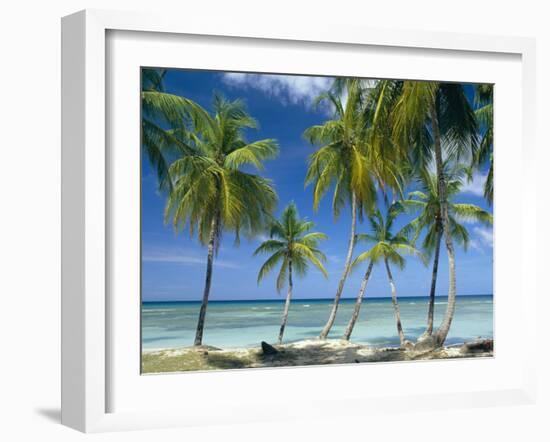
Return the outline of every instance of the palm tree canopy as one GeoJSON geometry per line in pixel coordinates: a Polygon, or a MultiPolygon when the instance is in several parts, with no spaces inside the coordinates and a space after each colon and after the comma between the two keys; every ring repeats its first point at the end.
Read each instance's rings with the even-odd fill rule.
{"type": "MultiPolygon", "coordinates": [[[[438,229],[442,229],[442,216],[438,190],[437,175],[424,169],[419,175],[419,189],[409,193],[407,200],[403,200],[401,204],[408,210],[419,210],[420,214],[402,229],[402,233],[406,235],[413,234],[412,243],[416,242],[422,230],[427,230],[422,243],[422,248],[430,256],[434,252],[438,235],[438,229]]],[[[454,202],[468,176],[468,169],[461,165],[452,166],[448,160],[444,165],[444,174],[447,187],[447,200],[449,215],[450,231],[454,241],[467,250],[470,240],[468,230],[460,223],[472,221],[479,222],[486,225],[491,225],[493,221],[493,215],[476,205],[454,202]]]]}
{"type": "Polygon", "coordinates": [[[395,220],[399,214],[403,213],[405,209],[399,201],[390,206],[384,219],[380,210],[377,207],[368,218],[371,232],[357,235],[358,242],[365,241],[374,244],[371,248],[357,256],[353,264],[355,266],[367,260],[377,263],[381,260],[387,260],[401,269],[405,268],[406,262],[403,254],[419,257],[424,261],[424,255],[413,246],[407,238],[401,231],[395,233],[392,232],[395,220]]]}
{"type": "MultiPolygon", "coordinates": [[[[400,123],[399,119],[403,118],[403,112],[396,112],[403,104],[403,98],[405,82],[400,80],[378,80],[368,95],[366,109],[370,126],[368,132],[368,140],[373,152],[377,152],[380,160],[391,165],[395,169],[399,170],[400,180],[407,182],[412,174],[424,167],[432,155],[432,135],[427,125],[417,124],[414,135],[408,134],[404,143],[394,131],[395,120],[400,123]]],[[[415,105],[414,101],[407,104],[410,106],[415,105]]]]}
{"type": "MultiPolygon", "coordinates": [[[[152,110],[145,102],[142,102],[142,111],[144,115],[142,119],[142,135],[141,140],[143,149],[147,156],[151,164],[156,170],[160,188],[171,190],[171,184],[168,174],[168,165],[163,153],[163,148],[170,144],[165,130],[158,125],[151,117],[147,118],[147,115],[151,116],[152,110]]],[[[151,69],[143,69],[141,75],[141,85],[142,93],[147,91],[151,92],[164,93],[164,88],[163,80],[167,70],[151,69]]]]}
{"type": "Polygon", "coordinates": [[[461,84],[417,81],[404,81],[401,92],[392,112],[392,137],[396,143],[410,150],[414,164],[418,165],[418,170],[426,167],[431,158],[431,137],[432,125],[430,107],[434,105],[442,138],[442,142],[447,158],[452,158],[456,161],[460,161],[465,158],[472,158],[476,156],[479,143],[477,118],[461,84]]]}
{"type": "Polygon", "coordinates": [[[476,156],[473,158],[472,165],[478,167],[482,166],[488,162],[489,168],[484,188],[484,196],[491,204],[493,200],[493,155],[492,151],[493,147],[493,85],[485,84],[477,84],[475,90],[475,100],[477,107],[475,114],[483,130],[483,134],[481,138],[476,156]]]}
{"type": "Polygon", "coordinates": [[[178,149],[179,156],[170,166],[169,171],[173,184],[173,189],[169,196],[165,211],[165,221],[172,219],[176,231],[182,230],[187,224],[192,235],[197,231],[199,239],[204,245],[208,240],[213,222],[217,227],[215,244],[218,248],[222,230],[234,231],[237,242],[242,232],[251,237],[264,229],[277,202],[276,194],[270,181],[258,175],[241,170],[243,166],[250,165],[262,170],[264,161],[275,157],[278,153],[278,145],[274,139],[266,139],[248,143],[244,138],[244,129],[257,127],[256,121],[248,115],[243,102],[239,100],[228,101],[217,94],[214,99],[212,115],[194,103],[189,103],[184,99],[179,100],[176,107],[179,113],[192,117],[184,131],[179,126],[169,132],[180,142],[178,149]]]}
{"type": "Polygon", "coordinates": [[[141,87],[142,91],[151,91],[164,92],[164,78],[166,74],[167,70],[165,69],[159,69],[143,68],[141,74],[141,87]]]}
{"type": "Polygon", "coordinates": [[[313,199],[314,209],[318,208],[321,198],[334,186],[332,205],[334,215],[338,217],[342,209],[354,193],[360,206],[368,210],[374,206],[376,201],[376,184],[383,188],[386,184],[393,188],[400,188],[400,183],[397,162],[390,154],[395,154],[392,150],[374,149],[382,145],[369,143],[371,123],[375,115],[373,108],[377,102],[369,97],[375,90],[371,84],[356,78],[337,80],[333,89],[319,96],[315,103],[327,103],[333,108],[333,117],[322,124],[309,127],[304,133],[305,139],[312,144],[320,146],[318,150],[310,156],[305,181],[306,185],[313,184],[313,199]]]}
{"type": "Polygon", "coordinates": [[[169,172],[170,159],[179,155],[189,150],[188,146],[178,135],[185,133],[190,120],[197,121],[205,117],[206,111],[193,101],[182,97],[165,92],[164,81],[166,70],[160,69],[143,69],[141,79],[141,98],[142,120],[141,141],[143,150],[157,173],[160,189],[170,192],[173,187],[169,172]]]}
{"type": "Polygon", "coordinates": [[[273,220],[270,229],[270,239],[265,241],[255,250],[254,255],[265,254],[271,254],[260,269],[258,276],[258,283],[280,263],[276,286],[278,291],[282,290],[286,281],[290,261],[298,276],[306,275],[310,262],[327,278],[327,273],[323,264],[327,259],[319,248],[319,241],[328,239],[325,234],[318,232],[308,232],[315,226],[312,222],[300,218],[295,203],[290,203],[283,212],[280,220],[273,220]]]}

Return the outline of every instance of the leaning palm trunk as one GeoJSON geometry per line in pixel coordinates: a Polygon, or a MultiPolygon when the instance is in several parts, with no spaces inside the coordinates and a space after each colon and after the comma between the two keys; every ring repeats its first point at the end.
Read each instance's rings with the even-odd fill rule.
{"type": "Polygon", "coordinates": [[[204,328],[206,312],[210,292],[213,269],[213,265],[216,237],[218,233],[218,227],[219,221],[218,216],[214,216],[211,224],[211,228],[208,245],[207,266],[205,284],[202,302],[199,315],[194,343],[195,347],[202,345],[203,332],[204,328]]]}
{"type": "Polygon", "coordinates": [[[436,284],[437,280],[439,258],[442,235],[443,235],[442,229],[439,225],[437,228],[437,236],[435,245],[434,258],[431,286],[430,288],[429,303],[427,326],[424,336],[431,336],[433,332],[434,313],[436,284]]]}
{"type": "Polygon", "coordinates": [[[368,281],[373,267],[374,263],[371,259],[368,268],[361,283],[360,289],[358,294],[356,300],[352,316],[346,328],[343,338],[344,340],[349,341],[354,327],[359,315],[362,302],[368,281]]]}
{"type": "Polygon", "coordinates": [[[448,257],[449,275],[449,284],[447,309],[443,320],[439,328],[435,334],[435,340],[434,344],[437,346],[442,346],[448,334],[454,314],[456,299],[456,272],[454,248],[450,230],[447,199],[447,192],[443,168],[441,137],[436,109],[434,101],[430,107],[433,134],[436,165],[436,170],[438,181],[438,191],[442,220],[444,234],[448,257]]]}
{"type": "Polygon", "coordinates": [[[405,345],[405,338],[401,322],[399,306],[397,301],[396,290],[389,264],[385,257],[384,261],[387,272],[389,282],[391,289],[392,297],[392,301],[397,327],[399,337],[401,346],[405,345]]]}
{"type": "Polygon", "coordinates": [[[356,225],[357,209],[356,196],[353,192],[352,196],[351,207],[352,214],[351,231],[348,246],[348,250],[344,266],[344,269],[338,285],[332,308],[328,320],[319,337],[321,339],[326,339],[335,321],[340,299],[343,291],[344,285],[351,268],[351,263],[353,255],[353,252],[356,240],[356,225]]]}
{"type": "Polygon", "coordinates": [[[288,317],[289,309],[292,296],[293,287],[292,274],[292,260],[289,260],[288,267],[289,274],[288,277],[288,289],[284,309],[278,340],[278,343],[281,344],[288,317]]]}

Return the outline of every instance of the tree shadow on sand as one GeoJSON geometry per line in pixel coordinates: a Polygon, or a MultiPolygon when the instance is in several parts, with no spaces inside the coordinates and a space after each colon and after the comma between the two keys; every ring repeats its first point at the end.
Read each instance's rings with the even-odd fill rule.
{"type": "Polygon", "coordinates": [[[236,353],[217,352],[209,352],[206,356],[206,360],[209,365],[216,368],[223,369],[234,369],[247,368],[254,364],[256,358],[253,357],[247,354],[246,356],[235,354],[236,353]]]}

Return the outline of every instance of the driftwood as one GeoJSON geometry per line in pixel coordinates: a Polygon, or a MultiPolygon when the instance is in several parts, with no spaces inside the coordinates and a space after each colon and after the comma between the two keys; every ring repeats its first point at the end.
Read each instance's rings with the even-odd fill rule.
{"type": "Polygon", "coordinates": [[[472,353],[485,352],[489,352],[493,351],[493,339],[480,339],[465,343],[461,346],[460,351],[463,353],[472,353]]]}

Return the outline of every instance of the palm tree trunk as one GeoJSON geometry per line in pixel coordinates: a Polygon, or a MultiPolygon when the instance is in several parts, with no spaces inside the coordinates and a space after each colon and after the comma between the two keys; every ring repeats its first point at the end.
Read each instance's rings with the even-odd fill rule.
{"type": "Polygon", "coordinates": [[[339,282],[333,304],[328,320],[320,334],[319,339],[326,339],[335,321],[341,295],[348,275],[351,267],[351,261],[353,256],[353,252],[355,244],[356,229],[357,207],[356,197],[355,193],[352,193],[351,209],[352,213],[351,229],[344,269],[339,282]]]}
{"type": "Polygon", "coordinates": [[[278,343],[281,344],[282,342],[283,336],[287,321],[292,294],[293,289],[292,270],[292,261],[293,260],[289,259],[288,268],[289,273],[288,278],[288,289],[284,309],[278,340],[278,343]]]}
{"type": "Polygon", "coordinates": [[[424,334],[428,336],[432,335],[433,329],[435,299],[435,295],[438,269],[441,241],[443,233],[441,226],[436,226],[437,234],[434,255],[434,260],[432,274],[432,278],[430,290],[429,301],[428,317],[427,322],[427,328],[424,334]]]}
{"type": "Polygon", "coordinates": [[[215,242],[218,232],[219,216],[215,215],[212,221],[208,245],[207,265],[204,292],[197,325],[194,345],[198,346],[202,345],[203,332],[204,328],[206,311],[210,292],[213,269],[213,265],[215,246],[215,242]]]}
{"type": "Polygon", "coordinates": [[[354,327],[359,315],[362,302],[368,281],[374,264],[372,260],[371,260],[368,267],[361,284],[359,292],[357,296],[352,316],[346,328],[343,338],[344,340],[349,341],[351,335],[354,327]]]}
{"type": "Polygon", "coordinates": [[[438,181],[438,194],[441,211],[442,221],[448,258],[449,276],[449,285],[447,309],[443,320],[439,328],[435,334],[435,344],[439,346],[443,345],[449,331],[454,314],[456,299],[456,270],[454,248],[449,225],[449,220],[447,198],[447,192],[443,166],[441,138],[437,113],[434,100],[430,108],[430,113],[432,124],[436,165],[436,169],[438,181]]]}
{"type": "Polygon", "coordinates": [[[403,346],[405,342],[405,338],[401,322],[399,306],[397,301],[396,290],[389,264],[387,260],[388,259],[384,259],[385,266],[387,271],[388,278],[391,289],[392,295],[392,302],[397,325],[397,328],[401,346],[403,346]]]}

